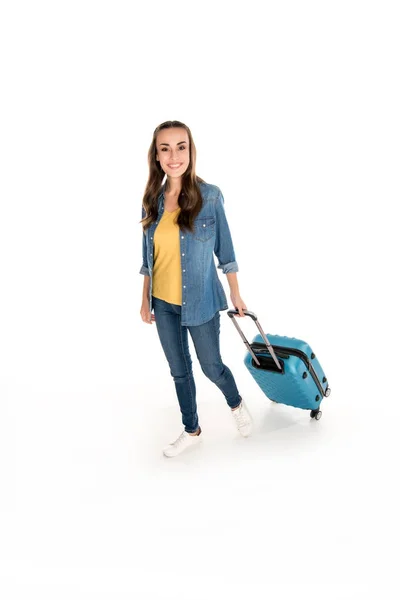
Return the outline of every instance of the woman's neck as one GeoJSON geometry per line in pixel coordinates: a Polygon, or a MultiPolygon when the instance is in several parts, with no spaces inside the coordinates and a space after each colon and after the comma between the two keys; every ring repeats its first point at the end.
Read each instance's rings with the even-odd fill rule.
{"type": "Polygon", "coordinates": [[[180,194],[180,190],[174,191],[167,190],[169,191],[165,191],[165,195],[171,198],[178,198],[180,194]]]}
{"type": "Polygon", "coordinates": [[[167,180],[165,191],[166,194],[171,197],[178,197],[181,191],[181,180],[179,180],[172,182],[171,180],[167,180]]]}

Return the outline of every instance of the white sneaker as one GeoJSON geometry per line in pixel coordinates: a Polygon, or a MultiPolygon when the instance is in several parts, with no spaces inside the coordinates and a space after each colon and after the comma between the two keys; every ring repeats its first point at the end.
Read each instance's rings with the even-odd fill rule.
{"type": "Polygon", "coordinates": [[[200,434],[195,436],[190,434],[184,430],[176,440],[164,448],[163,452],[165,456],[169,457],[173,457],[179,454],[188,448],[197,445],[201,440],[201,427],[200,429],[200,434]]]}
{"type": "Polygon", "coordinates": [[[237,428],[239,432],[240,432],[242,436],[247,437],[251,433],[252,427],[252,419],[248,410],[244,403],[243,398],[241,402],[238,409],[232,410],[231,408],[232,415],[236,423],[237,428]]]}

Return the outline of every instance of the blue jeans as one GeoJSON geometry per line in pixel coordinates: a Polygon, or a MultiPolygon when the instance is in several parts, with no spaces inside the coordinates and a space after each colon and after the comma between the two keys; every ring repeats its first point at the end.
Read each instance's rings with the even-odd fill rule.
{"type": "Polygon", "coordinates": [[[173,378],[182,416],[182,420],[185,430],[190,433],[196,432],[199,427],[196,399],[196,389],[192,369],[192,363],[188,343],[188,330],[189,330],[202,371],[222,392],[230,408],[235,408],[240,405],[241,399],[233,375],[229,368],[222,362],[219,345],[220,321],[220,314],[218,310],[212,319],[203,324],[196,326],[181,326],[181,306],[170,303],[152,296],[156,326],[162,347],[169,364],[171,374],[173,378]]]}

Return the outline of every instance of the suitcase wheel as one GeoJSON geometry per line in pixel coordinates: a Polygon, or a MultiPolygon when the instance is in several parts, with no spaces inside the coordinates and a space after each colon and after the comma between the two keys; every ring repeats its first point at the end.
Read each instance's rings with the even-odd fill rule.
{"type": "Polygon", "coordinates": [[[328,386],[327,389],[325,391],[325,396],[328,397],[330,395],[331,391],[331,390],[328,386]]]}
{"type": "Polygon", "coordinates": [[[314,419],[319,420],[322,416],[322,411],[318,410],[311,410],[310,415],[311,418],[316,418],[314,419]]]}

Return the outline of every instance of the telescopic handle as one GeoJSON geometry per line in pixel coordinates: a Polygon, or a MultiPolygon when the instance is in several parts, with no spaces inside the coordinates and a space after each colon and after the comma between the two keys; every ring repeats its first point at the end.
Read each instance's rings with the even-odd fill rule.
{"type": "MultiPolygon", "coordinates": [[[[255,313],[251,311],[247,310],[242,310],[246,316],[250,316],[255,323],[258,328],[263,339],[266,344],[267,348],[279,370],[283,370],[276,356],[272,346],[269,341],[260,324],[255,313]]],[[[257,365],[260,366],[260,363],[253,351],[248,341],[234,317],[239,315],[239,309],[234,309],[236,310],[230,309],[227,313],[232,320],[242,339],[250,353],[254,359],[257,365]]]]}

